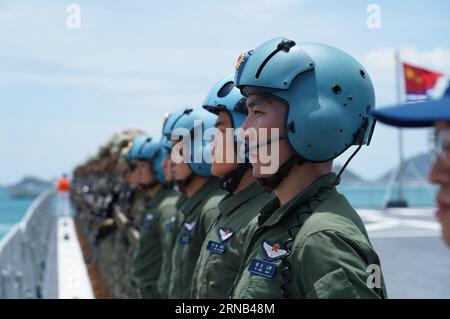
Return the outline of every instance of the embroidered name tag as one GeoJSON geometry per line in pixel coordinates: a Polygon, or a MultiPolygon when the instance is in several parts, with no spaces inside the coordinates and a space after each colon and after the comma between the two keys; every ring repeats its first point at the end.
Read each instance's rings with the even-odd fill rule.
{"type": "Polygon", "coordinates": [[[249,272],[256,275],[271,279],[274,277],[277,267],[277,265],[271,262],[266,261],[255,258],[254,258],[251,263],[248,269],[249,272]]]}
{"type": "Polygon", "coordinates": [[[217,254],[223,254],[226,250],[227,246],[223,243],[219,243],[209,239],[206,249],[212,253],[217,254]]]}
{"type": "Polygon", "coordinates": [[[181,236],[180,239],[180,243],[186,244],[187,243],[190,241],[190,236],[189,234],[185,234],[181,236]]]}

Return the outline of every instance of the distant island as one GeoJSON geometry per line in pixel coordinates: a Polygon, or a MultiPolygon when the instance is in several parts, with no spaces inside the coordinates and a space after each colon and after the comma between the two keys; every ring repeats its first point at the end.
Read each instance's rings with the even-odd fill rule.
{"type": "Polygon", "coordinates": [[[20,198],[32,198],[36,197],[46,189],[51,187],[52,183],[35,177],[25,177],[19,182],[13,185],[7,186],[6,189],[8,193],[11,197],[20,198]]]}
{"type": "MultiPolygon", "coordinates": [[[[405,168],[403,176],[403,180],[406,182],[413,182],[426,180],[431,167],[431,164],[429,155],[425,153],[422,153],[405,160],[405,168]]],[[[377,181],[380,182],[388,182],[391,177],[391,174],[396,172],[397,168],[397,167],[388,171],[380,177],[377,181]]]]}
{"type": "MultiPolygon", "coordinates": [[[[350,169],[348,168],[346,168],[341,176],[341,182],[344,183],[363,183],[366,181],[350,169]]],[[[342,166],[341,165],[337,165],[333,167],[333,171],[337,173],[336,174],[341,170],[342,166]]]]}
{"type": "MultiPolygon", "coordinates": [[[[426,180],[431,167],[431,164],[429,155],[425,153],[422,153],[405,160],[405,169],[403,175],[403,181],[407,183],[416,182],[422,182],[426,180]]],[[[387,170],[379,179],[373,180],[368,181],[364,179],[350,169],[348,168],[344,171],[341,177],[341,183],[388,183],[391,177],[396,178],[396,176],[392,176],[392,174],[396,174],[398,167],[394,167],[394,168],[387,170]]],[[[339,172],[342,166],[337,165],[332,168],[335,173],[339,172]]]]}

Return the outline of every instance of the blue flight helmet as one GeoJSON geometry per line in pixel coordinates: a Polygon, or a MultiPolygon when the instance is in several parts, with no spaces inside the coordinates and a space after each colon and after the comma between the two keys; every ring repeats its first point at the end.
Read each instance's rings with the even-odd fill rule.
{"type": "Polygon", "coordinates": [[[243,177],[250,167],[248,159],[244,158],[249,154],[243,154],[239,151],[243,142],[245,146],[245,141],[238,138],[236,131],[237,130],[242,127],[248,113],[246,105],[246,98],[242,95],[240,91],[234,84],[234,75],[230,75],[215,84],[215,85],[210,91],[203,103],[203,108],[212,113],[217,114],[220,112],[226,112],[230,117],[232,126],[235,130],[234,139],[238,152],[237,156],[243,160],[236,169],[222,177],[220,184],[221,188],[231,193],[235,191],[243,177]]]}
{"type": "Polygon", "coordinates": [[[167,117],[163,127],[163,133],[166,138],[170,140],[179,140],[189,138],[191,142],[188,146],[188,152],[190,155],[190,161],[189,165],[194,174],[199,176],[206,177],[211,176],[210,145],[211,139],[204,136],[205,131],[214,127],[217,116],[201,108],[194,109],[188,108],[183,108],[172,113],[167,117]],[[201,133],[203,136],[195,136],[201,133]]]}
{"type": "Polygon", "coordinates": [[[241,93],[239,89],[234,86],[234,75],[231,75],[215,84],[215,85],[210,91],[203,103],[203,108],[213,113],[217,114],[221,111],[224,111],[228,113],[231,119],[233,128],[237,129],[241,127],[248,113],[245,102],[246,98],[241,93]]]}
{"type": "Polygon", "coordinates": [[[140,135],[133,139],[132,142],[130,150],[127,156],[128,160],[137,159],[139,155],[141,149],[143,145],[149,137],[146,135],[140,135]]]}
{"type": "Polygon", "coordinates": [[[166,151],[167,154],[166,155],[171,152],[172,148],[172,144],[170,140],[165,136],[162,136],[161,139],[160,143],[162,148],[166,151]]]}
{"type": "Polygon", "coordinates": [[[161,164],[164,159],[165,159],[167,155],[167,151],[162,147],[161,143],[157,140],[149,137],[144,142],[140,148],[136,159],[146,161],[151,165],[152,172],[159,183],[163,184],[166,182],[161,164]]]}
{"type": "MultiPolygon", "coordinates": [[[[227,112],[231,119],[232,127],[236,130],[240,128],[244,122],[248,113],[246,105],[246,98],[242,95],[240,91],[234,84],[234,75],[231,75],[216,83],[214,87],[210,91],[203,103],[203,108],[212,113],[217,114],[222,111],[227,112]]],[[[234,134],[234,139],[236,143],[241,142],[246,142],[238,139],[237,134],[234,134]]]]}
{"type": "Polygon", "coordinates": [[[171,141],[172,129],[174,126],[175,122],[179,120],[179,119],[184,113],[189,108],[185,107],[182,107],[171,113],[166,113],[164,116],[163,124],[162,129],[162,136],[168,138],[166,139],[170,142],[171,141]]]}
{"type": "Polygon", "coordinates": [[[370,113],[375,107],[375,96],[373,84],[365,68],[348,54],[336,48],[327,45],[315,43],[297,43],[288,39],[278,37],[263,43],[254,50],[241,54],[236,64],[235,83],[245,96],[256,93],[268,94],[285,102],[289,106],[285,124],[288,141],[297,154],[306,161],[315,162],[325,162],[336,158],[352,145],[369,145],[376,121],[370,113]]]}

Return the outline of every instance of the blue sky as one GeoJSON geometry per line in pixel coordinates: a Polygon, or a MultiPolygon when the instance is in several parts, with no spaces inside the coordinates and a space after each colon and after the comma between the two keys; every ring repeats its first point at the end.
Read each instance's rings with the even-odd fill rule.
{"type": "MultiPolygon", "coordinates": [[[[141,128],[150,134],[159,134],[163,113],[185,105],[199,106],[208,90],[216,81],[233,72],[236,59],[241,51],[252,48],[272,37],[282,35],[300,42],[321,42],[336,46],[353,55],[366,66],[376,87],[378,108],[395,103],[395,87],[393,53],[397,47],[406,61],[450,74],[450,18],[450,1],[345,1],[271,0],[185,1],[61,1],[0,1],[0,184],[11,183],[28,173],[49,179],[69,170],[92,153],[115,132],[128,128],[141,128]],[[373,3],[381,7],[381,29],[370,29],[366,27],[367,6],[373,3]],[[81,29],[68,29],[66,8],[71,3],[77,3],[81,9],[81,29]]],[[[363,150],[349,167],[367,179],[377,178],[397,162],[397,130],[378,125],[372,144],[363,150]]],[[[428,150],[428,130],[407,130],[405,134],[405,155],[410,156],[428,150]]]]}

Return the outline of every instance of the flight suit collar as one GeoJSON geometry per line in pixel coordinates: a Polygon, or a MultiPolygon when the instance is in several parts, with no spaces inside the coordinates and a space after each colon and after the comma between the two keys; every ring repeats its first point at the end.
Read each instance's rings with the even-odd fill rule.
{"type": "Polygon", "coordinates": [[[241,191],[235,194],[229,193],[219,204],[220,214],[224,216],[229,215],[239,207],[258,195],[265,191],[255,182],[250,185],[241,191]]]}
{"type": "MultiPolygon", "coordinates": [[[[327,173],[329,174],[322,175],[300,193],[293,198],[282,207],[281,208],[277,198],[275,198],[260,209],[260,215],[258,219],[258,226],[272,226],[277,223],[280,219],[295,209],[296,209],[305,204],[307,200],[314,196],[318,191],[321,187],[332,186],[335,182],[337,177],[335,173],[327,173]]],[[[335,188],[333,185],[333,191],[335,188]]]]}
{"type": "Polygon", "coordinates": [[[164,198],[165,198],[168,193],[171,191],[163,188],[155,194],[150,200],[148,205],[151,207],[155,207],[159,205],[164,198]]]}
{"type": "Polygon", "coordinates": [[[188,198],[185,193],[181,193],[175,205],[175,206],[178,211],[188,199],[188,198]]]}
{"type": "Polygon", "coordinates": [[[218,178],[212,177],[214,178],[211,178],[199,189],[197,191],[193,196],[187,199],[181,207],[180,210],[185,216],[189,216],[195,209],[198,205],[200,205],[206,196],[215,190],[219,188],[219,183],[218,178]]]}

